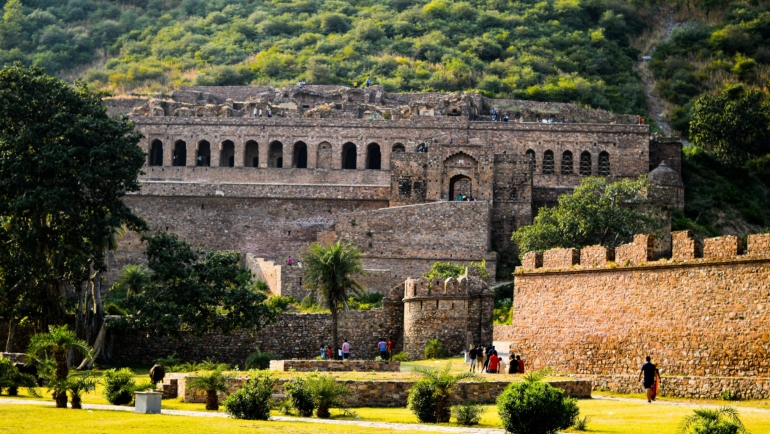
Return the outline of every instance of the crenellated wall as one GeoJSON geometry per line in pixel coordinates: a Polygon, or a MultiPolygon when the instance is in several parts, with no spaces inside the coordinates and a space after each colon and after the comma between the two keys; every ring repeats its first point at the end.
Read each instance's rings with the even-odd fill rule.
{"type": "MultiPolygon", "coordinates": [[[[613,263],[611,250],[599,247],[588,247],[580,253],[580,262],[570,265],[570,260],[538,263],[539,252],[527,252],[515,275],[514,316],[513,326],[496,327],[494,339],[512,342],[511,351],[522,356],[535,369],[550,365],[558,371],[606,376],[637,373],[645,356],[650,355],[664,374],[700,376],[747,377],[770,377],[770,361],[766,356],[770,343],[770,234],[749,235],[745,253],[741,238],[730,236],[706,239],[702,256],[699,243],[687,231],[673,233],[672,259],[650,260],[654,247],[653,236],[637,235],[633,242],[615,249],[613,263]]],[[[543,257],[575,258],[562,250],[544,252],[543,257]]]]}

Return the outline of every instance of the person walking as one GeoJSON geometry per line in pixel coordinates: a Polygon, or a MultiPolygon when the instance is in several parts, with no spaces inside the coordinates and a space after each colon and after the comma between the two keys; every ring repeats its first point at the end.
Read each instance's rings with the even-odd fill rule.
{"type": "Polygon", "coordinates": [[[343,344],[342,345],[342,354],[343,360],[349,359],[350,357],[350,345],[347,340],[348,339],[345,339],[343,344]]]}
{"type": "Polygon", "coordinates": [[[516,356],[518,372],[520,374],[524,374],[525,370],[525,367],[523,359],[522,361],[520,355],[518,355],[516,356]]]}
{"type": "Polygon", "coordinates": [[[487,372],[490,373],[498,373],[498,371],[500,359],[497,355],[495,351],[493,350],[490,355],[489,358],[487,372]]]}
{"type": "Polygon", "coordinates": [[[392,361],[393,355],[395,348],[395,342],[392,337],[388,340],[387,345],[387,351],[389,356],[389,360],[392,361]]]}
{"type": "Polygon", "coordinates": [[[333,350],[331,345],[327,345],[327,358],[328,360],[332,360],[334,359],[334,355],[333,350]]]}
{"type": "Polygon", "coordinates": [[[326,358],[326,350],[324,346],[322,345],[320,349],[320,355],[322,360],[325,360],[326,358]]]}
{"type": "Polygon", "coordinates": [[[484,364],[484,358],[482,346],[479,343],[476,348],[476,367],[478,368],[479,372],[482,372],[483,362],[484,364]]]}
{"type": "Polygon", "coordinates": [[[648,397],[648,403],[655,399],[655,392],[654,387],[657,380],[659,380],[659,372],[656,367],[651,361],[651,357],[646,355],[646,362],[642,366],[638,377],[638,381],[641,381],[643,376],[643,386],[646,391],[647,399],[648,397]]]}
{"type": "Polygon", "coordinates": [[[518,371],[518,363],[515,358],[515,357],[512,353],[509,357],[507,372],[509,374],[516,374],[518,371]]]}
{"type": "Polygon", "coordinates": [[[291,256],[288,256],[287,260],[286,261],[287,266],[293,266],[293,260],[291,256]]]}
{"type": "Polygon", "coordinates": [[[387,344],[384,340],[380,340],[380,342],[378,342],[378,349],[380,353],[380,357],[383,361],[388,359],[387,358],[387,344]]]}
{"type": "Polygon", "coordinates": [[[476,349],[475,347],[471,347],[469,351],[469,356],[470,368],[469,372],[474,372],[476,367],[476,358],[477,354],[476,349]]]}

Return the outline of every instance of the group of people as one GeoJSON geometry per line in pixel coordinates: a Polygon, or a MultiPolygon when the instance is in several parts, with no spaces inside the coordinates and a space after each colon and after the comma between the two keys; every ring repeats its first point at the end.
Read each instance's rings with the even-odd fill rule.
{"type": "Polygon", "coordinates": [[[519,355],[510,354],[507,368],[504,368],[505,364],[493,345],[486,346],[480,345],[471,346],[467,354],[470,365],[470,372],[493,373],[501,373],[501,371],[510,374],[524,374],[524,362],[519,355]]]}
{"type": "MultiPolygon", "coordinates": [[[[321,346],[320,351],[320,356],[322,360],[343,360],[350,359],[351,346],[347,339],[344,339],[342,346],[337,348],[336,353],[333,349],[332,345],[321,346]]],[[[392,338],[387,341],[382,339],[376,344],[382,360],[392,360],[396,344],[392,338]]]]}
{"type": "MultiPolygon", "coordinates": [[[[256,117],[263,117],[263,111],[260,107],[259,109],[255,107],[253,111],[253,116],[256,117]]],[[[268,119],[273,117],[273,113],[271,108],[267,108],[267,115],[268,119]]],[[[283,109],[280,114],[280,117],[285,117],[285,112],[283,109]]]]}
{"type": "Polygon", "coordinates": [[[417,152],[420,153],[427,153],[428,151],[428,145],[427,143],[423,143],[418,147],[417,152]]]}
{"type": "Polygon", "coordinates": [[[470,196],[470,197],[465,195],[459,194],[458,193],[457,200],[458,201],[470,201],[475,202],[476,200],[474,197],[470,196]]]}

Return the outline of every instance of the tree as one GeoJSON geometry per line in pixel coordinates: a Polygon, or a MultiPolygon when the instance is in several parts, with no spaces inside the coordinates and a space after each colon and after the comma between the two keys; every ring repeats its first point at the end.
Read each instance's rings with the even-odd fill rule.
{"type": "MultiPolygon", "coordinates": [[[[117,229],[124,227],[133,230],[143,230],[146,224],[131,212],[121,199],[126,193],[140,190],[137,176],[146,157],[137,144],[141,137],[127,117],[111,118],[101,100],[104,94],[92,92],[83,84],[71,87],[36,68],[26,68],[17,64],[0,70],[0,156],[0,236],[0,316],[9,319],[28,317],[43,329],[49,324],[60,324],[66,320],[65,296],[69,287],[82,292],[83,284],[105,269],[104,252],[117,229]]],[[[93,323],[97,331],[101,324],[93,323]]]]}
{"type": "Polygon", "coordinates": [[[351,276],[364,274],[360,251],[351,244],[342,244],[340,240],[335,243],[329,243],[326,248],[316,243],[312,244],[307,253],[303,254],[305,286],[311,290],[310,297],[314,298],[319,294],[324,303],[331,313],[332,320],[333,348],[338,348],[339,344],[338,331],[338,316],[340,308],[349,309],[347,302],[349,295],[361,296],[364,288],[351,276]]]}
{"type": "MultiPolygon", "coordinates": [[[[423,403],[427,406],[431,408],[435,407],[435,422],[442,423],[450,422],[450,407],[449,402],[454,392],[456,385],[463,380],[478,380],[483,381],[483,377],[474,373],[469,372],[465,372],[455,375],[450,374],[452,364],[449,361],[444,368],[440,370],[432,368],[418,367],[413,367],[412,372],[419,373],[421,377],[412,388],[417,392],[421,391],[430,393],[432,400],[424,400],[423,403]]],[[[410,390],[409,405],[410,409],[420,417],[420,415],[426,416],[430,419],[429,414],[424,414],[419,407],[416,400],[413,396],[412,390],[410,390]]]]}
{"type": "Polygon", "coordinates": [[[770,103],[763,92],[753,89],[745,90],[741,85],[724,90],[716,95],[705,95],[695,100],[690,128],[690,136],[694,144],[713,153],[725,162],[734,165],[739,165],[754,157],[762,157],[770,152],[770,103]]]}
{"type": "Polygon", "coordinates": [[[31,338],[27,351],[27,360],[36,360],[40,358],[52,358],[55,364],[55,369],[54,373],[48,373],[50,381],[55,384],[53,395],[57,408],[67,408],[67,383],[69,372],[67,357],[70,351],[74,350],[85,356],[90,356],[91,348],[88,343],[77,338],[76,334],[65,325],[63,326],[51,326],[48,333],[36,334],[31,338]]]}
{"type": "Polygon", "coordinates": [[[19,46],[22,41],[23,35],[23,26],[25,19],[23,12],[22,2],[19,0],[8,0],[5,4],[4,9],[3,18],[0,22],[0,46],[5,49],[11,49],[19,46]]]}
{"type": "Polygon", "coordinates": [[[614,247],[629,239],[635,234],[654,231],[660,228],[660,223],[653,213],[638,211],[637,206],[643,203],[646,193],[650,186],[645,176],[635,181],[627,179],[609,184],[604,178],[590,177],[583,178],[580,185],[573,193],[560,196],[558,200],[558,206],[551,208],[540,208],[532,225],[519,228],[512,236],[512,240],[519,245],[521,254],[531,251],[545,250],[553,248],[580,248],[595,244],[599,244],[614,247]]]}
{"type": "Polygon", "coordinates": [[[748,433],[738,416],[737,409],[729,407],[721,407],[717,409],[698,409],[694,410],[694,414],[687,417],[683,420],[677,432],[680,434],[686,434],[690,433],[699,434],[748,434],[748,433]]]}
{"type": "Polygon", "coordinates": [[[140,330],[157,335],[175,335],[184,329],[198,335],[213,331],[225,333],[241,328],[258,329],[275,318],[275,311],[264,303],[267,297],[252,284],[250,272],[240,265],[240,256],[239,252],[193,250],[190,244],[174,234],[158,233],[141,238],[147,244],[146,251],[150,273],[150,282],[143,291],[126,300],[126,310],[130,314],[110,322],[110,327],[140,330]]]}
{"type": "Polygon", "coordinates": [[[227,375],[220,370],[216,370],[196,377],[187,383],[187,387],[192,389],[205,391],[207,395],[206,404],[206,410],[216,411],[219,407],[218,398],[218,392],[224,393],[228,391],[227,382],[234,377],[227,375]]]}
{"type": "Polygon", "coordinates": [[[0,358],[0,392],[1,394],[3,389],[8,389],[8,396],[16,396],[18,392],[18,387],[25,387],[32,396],[38,396],[35,388],[37,385],[35,378],[29,374],[21,373],[11,360],[6,358],[0,358]]]}
{"type": "Polygon", "coordinates": [[[126,293],[126,298],[130,298],[130,294],[138,294],[144,290],[151,282],[147,269],[146,269],[140,265],[126,265],[118,275],[115,289],[125,289],[126,293]]]}

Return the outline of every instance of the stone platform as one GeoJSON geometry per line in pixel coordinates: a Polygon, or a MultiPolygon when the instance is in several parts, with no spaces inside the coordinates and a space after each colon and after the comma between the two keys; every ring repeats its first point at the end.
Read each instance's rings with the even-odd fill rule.
{"type": "Polygon", "coordinates": [[[274,360],[270,361],[270,371],[277,371],[316,372],[314,371],[327,372],[400,372],[400,362],[396,361],[391,362],[385,361],[359,360],[349,360],[345,361],[331,360],[274,360]]]}

